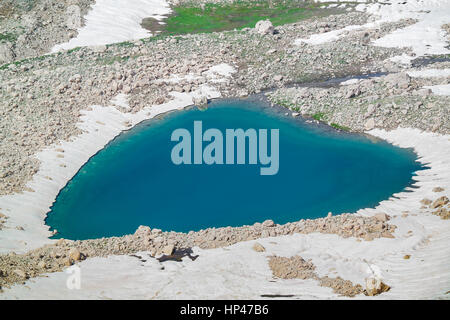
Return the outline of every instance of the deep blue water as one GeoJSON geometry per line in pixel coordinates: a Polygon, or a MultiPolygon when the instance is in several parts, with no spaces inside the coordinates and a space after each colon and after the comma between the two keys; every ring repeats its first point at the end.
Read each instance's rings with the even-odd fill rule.
{"type": "Polygon", "coordinates": [[[284,115],[275,108],[268,108],[262,102],[248,101],[222,101],[213,103],[207,110],[194,109],[167,114],[161,119],[148,121],[119,136],[104,149],[90,159],[59,194],[46,220],[47,224],[59,232],[57,236],[70,239],[83,239],[132,234],[140,224],[165,230],[183,231],[198,230],[209,227],[238,226],[272,219],[278,224],[307,218],[324,217],[330,211],[336,214],[355,211],[361,208],[373,206],[408,186],[415,171],[422,169],[412,151],[395,147],[383,141],[372,141],[364,136],[339,132],[324,126],[311,125],[284,115]],[[171,160],[171,151],[176,142],[169,141],[172,131],[177,128],[185,128],[191,131],[195,120],[203,120],[203,130],[216,127],[224,132],[228,128],[279,129],[280,153],[280,165],[278,175],[264,176],[259,175],[260,165],[174,165],[171,160]]]}

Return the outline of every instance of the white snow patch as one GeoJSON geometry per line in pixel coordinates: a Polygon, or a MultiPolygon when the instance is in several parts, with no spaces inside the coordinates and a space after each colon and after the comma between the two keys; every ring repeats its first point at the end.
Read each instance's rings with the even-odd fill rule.
{"type": "Polygon", "coordinates": [[[340,85],[343,86],[356,84],[362,81],[362,79],[353,78],[355,79],[351,79],[341,82],[340,85]]]}
{"type": "Polygon", "coordinates": [[[331,31],[312,35],[307,39],[300,38],[295,40],[294,44],[299,45],[302,43],[306,43],[312,45],[317,45],[338,40],[340,38],[350,31],[369,28],[374,26],[373,22],[365,25],[352,25],[345,27],[341,29],[331,31]]]}
{"type": "Polygon", "coordinates": [[[127,109],[129,109],[128,99],[128,95],[121,93],[120,93],[112,99],[111,102],[112,105],[120,107],[127,109]]]}
{"type": "Polygon", "coordinates": [[[446,68],[448,69],[426,69],[413,71],[409,71],[407,72],[409,76],[414,77],[424,78],[445,77],[450,77],[450,69],[446,68]]]}
{"type": "Polygon", "coordinates": [[[432,89],[431,90],[432,92],[437,95],[448,96],[450,96],[450,84],[442,84],[444,85],[440,85],[424,86],[424,88],[432,89]]]}
{"type": "Polygon", "coordinates": [[[167,15],[172,12],[166,0],[97,0],[88,13],[85,18],[85,26],[78,30],[78,35],[67,43],[59,44],[53,47],[52,52],[56,52],[62,50],[66,50],[82,46],[92,46],[103,45],[131,40],[135,40],[151,36],[150,32],[141,27],[141,23],[144,18],[152,17],[158,20],[162,20],[167,15]]]}
{"type": "Polygon", "coordinates": [[[373,44],[384,47],[411,47],[416,56],[402,56],[401,62],[408,63],[416,57],[433,54],[449,54],[450,50],[446,48],[448,45],[447,35],[442,28],[443,24],[450,23],[450,0],[422,0],[392,1],[392,0],[385,4],[368,4],[364,11],[377,15],[381,17],[380,22],[396,21],[408,18],[417,19],[418,22],[410,26],[395,31],[375,41],[373,44]]]}
{"type": "Polygon", "coordinates": [[[418,22],[410,26],[400,29],[394,31],[373,42],[375,45],[385,47],[411,47],[415,55],[414,57],[405,54],[396,57],[391,60],[401,63],[408,63],[413,59],[421,56],[433,54],[449,54],[447,34],[442,28],[443,24],[450,23],[450,0],[411,0],[405,1],[387,0],[382,2],[378,2],[362,3],[356,6],[355,10],[369,13],[374,16],[376,21],[362,25],[351,25],[341,29],[319,34],[314,34],[308,39],[296,39],[293,43],[298,45],[303,42],[310,44],[315,45],[337,40],[345,35],[347,31],[375,28],[386,22],[393,22],[408,18],[417,19],[418,22]]]}
{"type": "Polygon", "coordinates": [[[214,66],[207,71],[205,73],[206,77],[212,82],[214,83],[221,82],[226,82],[236,71],[233,67],[225,63],[224,63],[214,66]]]}

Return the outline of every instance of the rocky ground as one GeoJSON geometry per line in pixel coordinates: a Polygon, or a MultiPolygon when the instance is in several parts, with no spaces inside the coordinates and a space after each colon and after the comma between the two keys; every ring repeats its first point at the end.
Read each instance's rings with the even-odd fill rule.
{"type": "MultiPolygon", "coordinates": [[[[422,208],[429,208],[433,210],[435,210],[431,213],[433,214],[440,217],[440,218],[445,220],[450,219],[450,206],[448,197],[444,196],[440,196],[440,197],[436,199],[433,201],[429,199],[425,198],[421,200],[422,206],[423,204],[422,208]]],[[[443,188],[437,187],[432,190],[435,192],[441,192],[445,191],[443,188]]]]}
{"type": "MultiPolygon", "coordinates": [[[[274,103],[280,104],[294,111],[296,115],[308,116],[333,126],[338,129],[361,132],[375,128],[394,129],[400,126],[418,128],[423,130],[446,134],[450,133],[450,97],[434,95],[430,89],[423,87],[439,84],[448,84],[450,81],[449,77],[421,78],[411,78],[406,71],[361,80],[354,84],[344,85],[335,85],[328,87],[306,87],[282,88],[268,94],[269,99],[274,103]]],[[[450,67],[450,62],[431,64],[429,67],[446,68],[450,67]]]]}
{"type": "Polygon", "coordinates": [[[351,281],[345,280],[339,277],[335,278],[331,278],[327,276],[319,277],[315,271],[316,267],[311,261],[305,261],[301,256],[285,257],[280,257],[274,256],[269,259],[269,265],[275,277],[285,279],[294,279],[296,278],[304,280],[309,279],[317,280],[320,286],[328,287],[332,288],[334,292],[345,296],[352,297],[365,292],[362,286],[358,284],[354,285],[351,281]]]}
{"type": "Polygon", "coordinates": [[[389,286],[378,280],[373,278],[369,278],[368,281],[374,282],[372,286],[369,282],[366,290],[359,284],[353,284],[350,280],[345,280],[340,277],[333,278],[326,276],[319,276],[315,270],[316,266],[310,261],[306,261],[301,256],[284,257],[272,256],[269,260],[269,266],[271,269],[274,276],[283,279],[301,279],[303,280],[310,279],[318,281],[320,286],[331,288],[337,294],[349,297],[355,297],[356,295],[363,294],[370,296],[376,295],[390,290],[389,286]]]}
{"type": "Polygon", "coordinates": [[[0,4],[0,65],[14,61],[42,55],[50,51],[55,44],[66,42],[78,34],[77,30],[83,25],[83,18],[87,13],[94,0],[66,0],[62,1],[40,0],[35,1],[17,0],[2,0],[0,4]]]}

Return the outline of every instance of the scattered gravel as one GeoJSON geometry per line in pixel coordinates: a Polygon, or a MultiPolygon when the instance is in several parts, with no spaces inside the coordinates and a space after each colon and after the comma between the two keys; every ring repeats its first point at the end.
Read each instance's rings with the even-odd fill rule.
{"type": "Polygon", "coordinates": [[[367,79],[363,79],[354,84],[344,85],[334,85],[328,88],[312,87],[281,88],[267,94],[270,101],[284,106],[306,117],[313,117],[339,129],[360,132],[377,128],[394,129],[400,126],[409,127],[446,134],[450,133],[450,97],[433,95],[429,89],[422,89],[426,85],[431,85],[436,82],[445,83],[450,83],[450,79],[410,78],[406,72],[400,72],[367,79]]]}
{"type": "Polygon", "coordinates": [[[327,276],[319,277],[315,271],[316,267],[311,261],[305,261],[301,256],[294,256],[289,258],[273,256],[269,260],[269,266],[274,276],[278,278],[287,279],[292,279],[296,278],[305,280],[306,279],[311,279],[319,281],[320,286],[332,288],[335,293],[346,296],[351,297],[364,293],[363,287],[359,284],[354,285],[351,281],[343,279],[339,277],[335,278],[331,278],[327,276]]]}
{"type": "Polygon", "coordinates": [[[96,0],[72,0],[64,1],[42,0],[27,1],[7,0],[0,1],[0,35],[5,35],[5,39],[0,42],[0,65],[17,60],[21,60],[25,58],[39,56],[49,52],[54,45],[66,42],[78,34],[77,29],[84,25],[83,17],[87,14],[91,4],[96,0]]]}

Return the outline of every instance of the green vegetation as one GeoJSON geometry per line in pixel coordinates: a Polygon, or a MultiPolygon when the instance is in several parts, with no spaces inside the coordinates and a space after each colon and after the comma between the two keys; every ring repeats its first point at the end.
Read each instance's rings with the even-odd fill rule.
{"type": "Polygon", "coordinates": [[[312,118],[318,121],[323,121],[325,117],[325,114],[323,112],[319,112],[314,114],[313,113],[312,118]]]}
{"type": "Polygon", "coordinates": [[[128,56],[110,56],[112,57],[101,58],[96,60],[96,61],[106,65],[110,65],[115,63],[116,62],[123,62],[127,61],[132,57],[128,56]]]}
{"type": "Polygon", "coordinates": [[[350,131],[350,128],[345,126],[344,126],[334,123],[329,124],[334,128],[339,130],[346,131],[350,131]]]}
{"type": "Polygon", "coordinates": [[[0,42],[4,41],[9,42],[15,42],[17,38],[18,37],[14,34],[10,33],[0,33],[0,42]]]}
{"type": "Polygon", "coordinates": [[[67,50],[67,54],[71,54],[80,50],[81,49],[83,48],[81,47],[77,47],[67,50]]]}
{"type": "Polygon", "coordinates": [[[115,46],[120,47],[132,47],[135,45],[131,42],[129,41],[125,41],[123,42],[122,42],[114,44],[115,46]]]}
{"type": "MultiPolygon", "coordinates": [[[[175,14],[171,16],[164,22],[168,23],[157,28],[163,33],[167,33],[173,35],[177,34],[198,33],[212,32],[237,29],[241,29],[247,27],[253,28],[258,20],[262,20],[269,19],[275,26],[294,22],[314,16],[329,14],[330,10],[319,9],[320,4],[305,1],[287,0],[271,0],[272,4],[267,1],[258,0],[250,2],[246,1],[240,1],[230,4],[205,4],[204,9],[190,6],[179,6],[173,8],[175,14]]],[[[150,30],[154,31],[155,25],[148,21],[143,27],[147,26],[150,30]]]]}
{"type": "Polygon", "coordinates": [[[35,57],[29,58],[27,58],[9,63],[2,65],[0,65],[0,70],[4,70],[8,68],[11,65],[15,65],[18,67],[22,65],[23,64],[29,63],[37,61],[42,61],[52,56],[53,55],[44,55],[35,57]]]}

